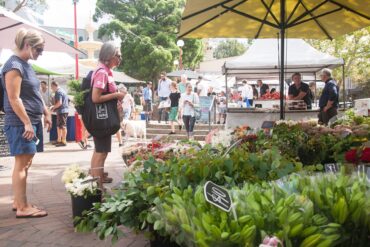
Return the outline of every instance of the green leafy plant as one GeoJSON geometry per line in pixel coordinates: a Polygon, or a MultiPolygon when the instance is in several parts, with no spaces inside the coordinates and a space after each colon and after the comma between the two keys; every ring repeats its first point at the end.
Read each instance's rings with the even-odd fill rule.
{"type": "Polygon", "coordinates": [[[236,214],[224,212],[206,202],[203,193],[203,187],[199,186],[195,190],[190,187],[184,190],[173,189],[173,193],[162,202],[157,203],[154,212],[156,230],[163,235],[170,236],[172,240],[183,246],[258,246],[266,236],[275,236],[284,242],[284,246],[367,246],[367,237],[370,231],[369,202],[366,198],[369,193],[369,185],[367,180],[357,177],[352,177],[341,174],[326,174],[318,176],[293,176],[277,182],[257,184],[246,184],[242,189],[234,188],[230,191],[235,205],[236,214]]]}
{"type": "Polygon", "coordinates": [[[245,181],[256,182],[278,179],[301,169],[301,164],[297,163],[293,160],[283,157],[276,149],[268,150],[261,154],[254,154],[248,153],[241,147],[235,149],[226,157],[213,154],[211,146],[206,146],[201,150],[194,149],[189,151],[186,156],[174,157],[166,162],[162,161],[158,161],[153,158],[143,161],[143,165],[138,169],[125,175],[124,183],[115,194],[107,198],[104,203],[100,204],[82,218],[77,229],[80,231],[97,231],[100,238],[105,238],[110,235],[113,235],[113,240],[117,240],[120,235],[118,226],[121,225],[132,228],[136,231],[144,230],[152,227],[156,228],[152,209],[155,205],[167,199],[171,194],[174,187],[184,190],[189,187],[194,188],[205,181],[210,180],[216,183],[221,184],[229,188],[238,185],[242,185],[245,181]]]}
{"type": "Polygon", "coordinates": [[[85,96],[88,91],[89,90],[82,90],[81,87],[81,81],[79,80],[70,80],[67,85],[68,85],[69,92],[73,97],[73,102],[76,107],[80,107],[84,105],[84,100],[85,96]]]}

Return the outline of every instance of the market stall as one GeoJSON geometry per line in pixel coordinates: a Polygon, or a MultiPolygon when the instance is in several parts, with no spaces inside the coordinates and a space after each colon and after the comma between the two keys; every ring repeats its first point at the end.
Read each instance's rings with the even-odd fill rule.
{"type": "MultiPolygon", "coordinates": [[[[280,70],[279,61],[279,48],[277,39],[263,39],[255,41],[245,54],[231,61],[227,61],[224,65],[223,69],[226,80],[226,89],[228,86],[227,77],[236,77],[237,81],[243,80],[272,79],[278,79],[280,70]]],[[[302,74],[303,79],[309,77],[316,81],[316,74],[324,68],[328,68],[332,69],[344,65],[343,59],[334,57],[330,55],[318,51],[301,39],[287,39],[287,46],[285,70],[286,72],[285,78],[289,78],[293,73],[298,72],[302,74]]],[[[250,125],[255,128],[260,127],[262,123],[265,119],[272,120],[276,120],[280,119],[280,105],[279,98],[275,99],[264,99],[260,102],[254,102],[264,106],[262,109],[257,109],[241,108],[228,102],[228,114],[226,126],[231,128],[241,124],[241,123],[250,125]]],[[[287,102],[284,105],[284,111],[285,119],[301,120],[316,117],[320,109],[304,110],[296,110],[299,108],[287,107],[294,102],[287,102]]],[[[284,82],[284,93],[287,94],[288,84],[284,82]]]]}

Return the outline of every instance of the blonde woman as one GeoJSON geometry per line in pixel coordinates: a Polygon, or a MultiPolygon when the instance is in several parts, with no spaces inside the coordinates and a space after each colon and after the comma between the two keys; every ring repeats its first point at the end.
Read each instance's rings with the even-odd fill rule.
{"type": "Polygon", "coordinates": [[[19,29],[17,33],[15,39],[16,50],[14,55],[9,58],[2,70],[3,86],[5,90],[4,97],[5,125],[4,129],[7,137],[10,149],[11,155],[16,157],[13,172],[12,181],[14,196],[13,210],[16,211],[16,218],[34,218],[47,216],[47,212],[40,208],[29,203],[27,199],[26,191],[28,172],[32,162],[35,153],[43,151],[43,144],[42,117],[44,114],[44,123],[46,128],[50,131],[51,121],[50,113],[44,103],[40,91],[40,81],[38,80],[29,60],[36,60],[42,53],[44,49],[44,40],[40,33],[34,30],[19,29]]]}

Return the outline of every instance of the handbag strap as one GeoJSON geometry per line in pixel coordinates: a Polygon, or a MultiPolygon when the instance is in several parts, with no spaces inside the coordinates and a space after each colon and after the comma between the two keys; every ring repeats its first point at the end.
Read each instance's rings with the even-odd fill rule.
{"type": "MultiPolygon", "coordinates": [[[[95,71],[94,72],[91,77],[92,82],[91,84],[90,91],[92,92],[94,84],[94,78],[98,71],[102,69],[105,69],[103,68],[99,67],[101,68],[99,68],[95,71]]],[[[106,84],[105,88],[105,92],[109,92],[109,86],[108,88],[109,80],[106,84]]]]}

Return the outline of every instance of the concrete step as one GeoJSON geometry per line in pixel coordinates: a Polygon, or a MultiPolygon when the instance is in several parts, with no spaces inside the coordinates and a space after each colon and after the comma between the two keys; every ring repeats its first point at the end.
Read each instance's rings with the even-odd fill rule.
{"type": "MultiPolygon", "coordinates": [[[[166,129],[170,130],[171,129],[170,124],[166,124],[163,122],[159,123],[154,121],[152,121],[146,125],[147,129],[166,129]]],[[[195,124],[194,130],[209,130],[209,125],[207,124],[195,124]]],[[[220,124],[211,124],[211,129],[215,129],[217,128],[224,129],[224,125],[220,124]]],[[[177,125],[176,126],[177,128],[177,125]]]]}
{"type": "MultiPolygon", "coordinates": [[[[160,134],[167,135],[171,130],[170,128],[166,129],[156,128],[146,128],[147,134],[155,134],[159,135],[160,134]]],[[[203,130],[195,129],[194,131],[195,135],[201,135],[206,136],[209,132],[209,130],[203,130]]],[[[183,129],[180,131],[179,132],[177,125],[176,127],[176,133],[179,134],[186,134],[186,130],[184,129],[183,129]]]]}
{"type": "MultiPolygon", "coordinates": [[[[187,139],[187,137],[186,133],[182,134],[167,135],[163,135],[163,137],[168,138],[170,140],[183,140],[187,139]]],[[[194,135],[194,140],[200,141],[204,141],[205,140],[205,136],[203,135],[194,135]]],[[[147,133],[147,139],[153,139],[155,137],[160,136],[157,134],[153,134],[147,133]]]]}

